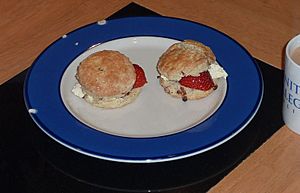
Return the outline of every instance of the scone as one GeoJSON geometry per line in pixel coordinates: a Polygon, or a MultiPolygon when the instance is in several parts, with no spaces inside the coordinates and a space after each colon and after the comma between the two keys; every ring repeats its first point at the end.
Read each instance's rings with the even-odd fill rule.
{"type": "Polygon", "coordinates": [[[184,40],[184,41],[176,43],[169,47],[162,55],[159,59],[157,65],[157,69],[160,75],[159,78],[160,84],[164,89],[165,92],[175,97],[182,98],[183,101],[200,99],[205,97],[212,93],[217,87],[217,83],[213,80],[223,77],[227,78],[227,73],[223,69],[216,61],[216,57],[210,48],[206,46],[199,42],[191,40],[184,40]],[[212,72],[214,73],[212,77],[212,72]]]}
{"type": "Polygon", "coordinates": [[[134,101],[140,93],[141,89],[147,81],[143,69],[139,66],[135,64],[132,64],[129,58],[117,51],[109,50],[104,50],[95,53],[89,56],[81,62],[77,69],[76,78],[78,82],[72,90],[74,94],[82,98],[94,106],[105,108],[118,108],[126,105],[134,101]]]}

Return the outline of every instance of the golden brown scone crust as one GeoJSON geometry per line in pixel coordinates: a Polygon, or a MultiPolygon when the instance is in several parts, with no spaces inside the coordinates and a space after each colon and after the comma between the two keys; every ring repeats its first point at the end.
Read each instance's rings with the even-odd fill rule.
{"type": "Polygon", "coordinates": [[[81,62],[77,70],[76,78],[83,88],[88,95],[98,97],[118,97],[123,96],[131,90],[134,84],[136,79],[136,75],[134,67],[129,58],[117,51],[108,50],[105,50],[94,53],[81,62]]]}
{"type": "Polygon", "coordinates": [[[195,89],[193,89],[180,85],[178,81],[170,81],[160,78],[159,81],[160,81],[160,85],[163,87],[165,92],[174,97],[181,98],[185,101],[188,100],[195,100],[203,98],[207,96],[213,92],[214,88],[212,88],[206,91],[195,89]]]}
{"type": "Polygon", "coordinates": [[[191,40],[185,40],[182,42],[176,43],[169,47],[166,51],[160,58],[157,65],[157,68],[160,74],[164,76],[170,80],[180,80],[184,76],[190,75],[194,76],[198,76],[202,72],[208,69],[209,65],[215,62],[216,59],[214,54],[210,48],[202,44],[202,43],[191,40]]]}

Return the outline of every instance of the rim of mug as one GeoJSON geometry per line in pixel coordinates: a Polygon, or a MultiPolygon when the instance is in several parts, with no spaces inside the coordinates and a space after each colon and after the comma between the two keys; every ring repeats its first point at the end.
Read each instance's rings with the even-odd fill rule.
{"type": "Polygon", "coordinates": [[[286,47],[285,52],[287,58],[292,62],[294,66],[297,66],[297,68],[300,68],[300,64],[296,63],[290,56],[290,55],[289,51],[292,43],[294,43],[298,38],[299,40],[299,46],[295,46],[298,47],[300,47],[300,34],[299,34],[295,36],[291,39],[289,41],[286,47]]]}

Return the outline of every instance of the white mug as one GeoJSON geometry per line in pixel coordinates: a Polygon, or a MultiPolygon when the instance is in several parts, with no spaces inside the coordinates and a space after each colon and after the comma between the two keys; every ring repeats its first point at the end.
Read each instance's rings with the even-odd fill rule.
{"type": "Polygon", "coordinates": [[[291,53],[296,49],[294,48],[300,47],[300,34],[290,40],[286,47],[285,58],[284,76],[283,85],[284,83],[283,89],[284,87],[283,94],[283,119],[288,128],[300,135],[300,64],[297,64],[291,57],[291,53]]]}

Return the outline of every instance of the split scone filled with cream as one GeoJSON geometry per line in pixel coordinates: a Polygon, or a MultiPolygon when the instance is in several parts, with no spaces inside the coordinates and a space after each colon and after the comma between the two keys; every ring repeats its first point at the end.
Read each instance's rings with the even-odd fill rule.
{"type": "Polygon", "coordinates": [[[141,89],[147,81],[143,69],[139,66],[135,64],[132,64],[128,57],[118,51],[108,50],[104,50],[95,53],[89,56],[81,62],[77,69],[76,78],[78,82],[74,87],[72,91],[75,95],[83,99],[94,106],[105,108],[118,108],[127,105],[135,100],[141,91],[141,89]]]}
{"type": "Polygon", "coordinates": [[[215,80],[222,77],[226,78],[227,74],[221,66],[216,62],[216,58],[214,54],[210,48],[206,46],[199,42],[192,40],[184,40],[184,41],[176,43],[169,47],[162,55],[159,59],[157,66],[157,69],[160,75],[159,80],[161,85],[164,89],[165,92],[175,97],[182,98],[183,101],[199,99],[203,98],[207,96],[217,89],[218,85],[217,85],[215,80]]]}

